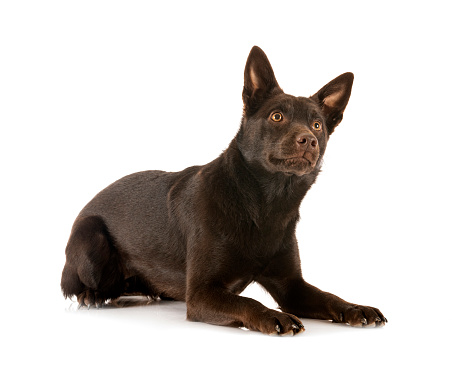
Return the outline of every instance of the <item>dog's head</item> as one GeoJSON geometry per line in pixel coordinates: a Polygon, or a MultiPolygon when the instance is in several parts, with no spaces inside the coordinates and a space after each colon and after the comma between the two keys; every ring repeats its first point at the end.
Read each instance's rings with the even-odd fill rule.
{"type": "Polygon", "coordinates": [[[321,162],[328,138],[342,119],[344,110],[349,100],[354,76],[351,72],[343,74],[333,80],[323,87],[315,94],[310,97],[296,97],[284,93],[278,84],[268,58],[262,50],[255,46],[249,54],[245,69],[243,94],[244,112],[240,130],[237,137],[238,146],[245,159],[250,164],[259,166],[270,172],[301,176],[315,171],[321,162]]]}

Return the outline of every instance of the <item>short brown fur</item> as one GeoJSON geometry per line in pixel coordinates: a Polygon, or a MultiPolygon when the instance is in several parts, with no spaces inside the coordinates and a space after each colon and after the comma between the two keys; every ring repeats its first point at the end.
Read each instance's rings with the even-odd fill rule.
{"type": "Polygon", "coordinates": [[[278,84],[268,59],[260,48],[254,47],[249,54],[245,72],[243,93],[244,111],[239,131],[229,146],[218,158],[204,166],[192,166],[180,172],[146,171],[126,176],[104,189],[87,204],[76,219],[66,249],[66,261],[62,276],[61,287],[66,298],[76,296],[81,305],[102,305],[106,300],[129,294],[187,301],[187,319],[221,325],[243,327],[269,334],[295,334],[305,330],[299,317],[330,320],[356,326],[383,326],[387,321],[378,309],[350,303],[306,283],[302,276],[295,230],[301,201],[317,177],[329,137],[341,120],[351,92],[353,75],[347,72],[333,80],[309,98],[299,98],[284,93],[278,84]],[[238,295],[253,281],[259,282],[279,304],[281,311],[269,309],[257,301],[238,295]],[[281,114],[271,119],[273,113],[281,114]],[[312,127],[316,120],[318,129],[312,127]]]}

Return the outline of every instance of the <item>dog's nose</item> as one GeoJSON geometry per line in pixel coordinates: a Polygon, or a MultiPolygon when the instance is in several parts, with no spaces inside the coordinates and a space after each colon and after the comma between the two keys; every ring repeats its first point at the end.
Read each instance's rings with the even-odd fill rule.
{"type": "Polygon", "coordinates": [[[317,141],[316,137],[312,134],[306,133],[299,135],[297,139],[297,143],[298,143],[300,147],[308,147],[308,148],[317,146],[317,141]]]}

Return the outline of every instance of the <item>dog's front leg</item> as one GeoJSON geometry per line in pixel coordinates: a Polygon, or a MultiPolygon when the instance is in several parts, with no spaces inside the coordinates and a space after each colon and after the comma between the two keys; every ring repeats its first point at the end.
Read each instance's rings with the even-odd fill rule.
{"type": "Polygon", "coordinates": [[[333,322],[344,323],[357,327],[372,326],[383,326],[388,321],[377,308],[359,305],[348,302],[331,293],[325,292],[309,284],[302,278],[297,246],[293,246],[290,250],[276,258],[267,268],[264,274],[256,280],[266,288],[276,301],[284,312],[292,313],[300,317],[328,320],[332,320],[333,322]]]}
{"type": "Polygon", "coordinates": [[[357,327],[370,326],[383,326],[387,321],[381,312],[377,308],[359,305],[348,302],[328,292],[325,292],[307,283],[301,278],[287,281],[282,285],[273,283],[279,288],[268,291],[272,293],[279,292],[277,300],[282,310],[289,312],[301,317],[328,320],[332,320],[333,322],[344,323],[357,327]],[[287,288],[281,292],[282,287],[287,288]]]}
{"type": "Polygon", "coordinates": [[[295,334],[304,330],[302,323],[295,315],[269,309],[256,300],[238,295],[253,279],[251,275],[251,265],[243,258],[239,257],[238,252],[231,243],[219,242],[208,233],[189,245],[187,251],[186,274],[187,278],[186,289],[187,319],[211,324],[246,328],[268,334],[295,334]]]}
{"type": "Polygon", "coordinates": [[[212,285],[207,285],[189,286],[187,293],[187,317],[189,320],[205,322],[211,324],[238,327],[245,327],[252,330],[256,330],[266,334],[275,335],[295,334],[304,330],[303,323],[294,315],[270,309],[255,300],[234,294],[219,285],[215,283],[212,285]]]}

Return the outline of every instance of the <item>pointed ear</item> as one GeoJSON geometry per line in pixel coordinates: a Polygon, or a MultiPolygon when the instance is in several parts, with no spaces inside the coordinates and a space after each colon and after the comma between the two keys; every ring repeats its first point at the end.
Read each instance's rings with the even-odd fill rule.
{"type": "Polygon", "coordinates": [[[248,57],[244,73],[244,84],[243,93],[244,111],[246,115],[250,114],[258,109],[264,100],[268,97],[277,93],[281,93],[282,91],[277,82],[273,70],[267,57],[260,47],[254,46],[251,51],[248,57]]]}
{"type": "Polygon", "coordinates": [[[328,133],[331,134],[339,123],[340,123],[343,117],[343,113],[346,107],[350,97],[354,76],[352,73],[348,72],[339,76],[324,86],[315,94],[310,98],[317,102],[322,107],[322,111],[325,117],[328,129],[328,133]]]}

